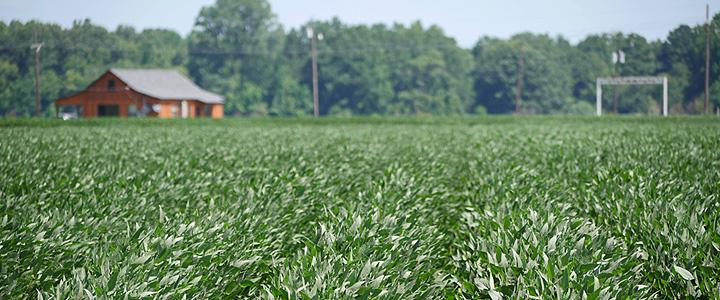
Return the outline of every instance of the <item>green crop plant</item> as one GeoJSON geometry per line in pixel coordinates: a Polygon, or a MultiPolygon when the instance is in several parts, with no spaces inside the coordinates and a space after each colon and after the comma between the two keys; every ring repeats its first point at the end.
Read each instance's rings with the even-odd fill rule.
{"type": "Polygon", "coordinates": [[[107,120],[56,121],[0,120],[0,299],[67,299],[206,299],[229,298],[302,299],[617,299],[720,299],[720,122],[711,118],[530,118],[485,118],[228,119],[219,121],[107,120]]]}

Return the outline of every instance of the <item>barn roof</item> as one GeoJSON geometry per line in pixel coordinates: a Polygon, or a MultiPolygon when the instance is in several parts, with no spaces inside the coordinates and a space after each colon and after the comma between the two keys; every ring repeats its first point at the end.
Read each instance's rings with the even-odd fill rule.
{"type": "Polygon", "coordinates": [[[170,69],[121,69],[113,68],[108,71],[113,74],[134,90],[140,93],[159,99],[180,99],[197,100],[207,103],[224,103],[224,98],[217,94],[205,90],[199,87],[189,79],[178,71],[170,69]]]}

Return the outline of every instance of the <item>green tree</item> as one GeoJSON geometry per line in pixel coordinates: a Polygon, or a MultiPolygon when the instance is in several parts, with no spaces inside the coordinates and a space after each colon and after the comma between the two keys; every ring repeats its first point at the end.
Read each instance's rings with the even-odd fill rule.
{"type": "Polygon", "coordinates": [[[397,64],[391,68],[396,97],[391,113],[430,114],[450,115],[462,114],[470,111],[474,96],[472,88],[472,70],[473,62],[471,54],[457,45],[454,39],[447,37],[439,27],[431,26],[426,29],[418,21],[409,27],[395,26],[396,35],[395,40],[400,42],[401,47],[407,50],[397,58],[391,60],[397,64]]]}
{"type": "Polygon", "coordinates": [[[397,25],[390,28],[383,25],[366,26],[362,25],[349,26],[336,19],[325,22],[310,22],[298,30],[290,31],[286,40],[285,53],[294,61],[287,64],[294,69],[293,73],[298,75],[303,86],[311,87],[312,82],[310,64],[309,41],[304,31],[311,27],[325,36],[324,40],[318,43],[320,104],[321,113],[366,114],[462,114],[468,110],[473,98],[471,73],[473,60],[467,51],[459,47],[436,26],[425,28],[418,22],[408,27],[397,25]]]}
{"type": "Polygon", "coordinates": [[[307,88],[299,83],[295,78],[288,76],[282,76],[273,88],[274,92],[274,95],[270,109],[270,114],[278,116],[302,116],[312,113],[312,109],[311,96],[307,88]]]}
{"type": "MultiPolygon", "coordinates": [[[[662,44],[658,57],[661,63],[661,70],[671,75],[671,86],[675,85],[682,90],[682,109],[687,112],[700,113],[703,105],[697,102],[704,102],[705,62],[705,48],[706,30],[704,24],[692,27],[683,24],[669,33],[667,39],[662,44]]],[[[710,70],[711,86],[715,85],[720,79],[720,13],[714,16],[711,22],[711,65],[710,70]]],[[[720,99],[720,94],[710,92],[711,100],[720,99]]],[[[714,104],[713,108],[719,105],[714,104]]]]}
{"type": "Polygon", "coordinates": [[[195,29],[190,35],[188,42],[189,56],[188,67],[190,75],[203,86],[224,94],[227,98],[226,112],[233,114],[250,114],[264,103],[269,103],[271,94],[267,92],[277,76],[274,62],[282,46],[283,32],[267,1],[263,0],[218,0],[214,5],[203,8],[196,20],[195,29]],[[250,96],[252,99],[244,99],[243,96],[250,96]]]}
{"type": "Polygon", "coordinates": [[[490,113],[508,113],[515,110],[516,100],[518,93],[518,80],[522,80],[521,100],[520,107],[522,113],[560,113],[566,110],[566,106],[571,105],[576,101],[573,97],[573,89],[575,85],[572,64],[574,49],[567,41],[561,38],[553,39],[546,35],[538,35],[525,33],[513,36],[510,40],[503,40],[492,38],[483,38],[476,45],[473,51],[475,58],[475,88],[477,95],[476,104],[486,107],[490,113]]]}

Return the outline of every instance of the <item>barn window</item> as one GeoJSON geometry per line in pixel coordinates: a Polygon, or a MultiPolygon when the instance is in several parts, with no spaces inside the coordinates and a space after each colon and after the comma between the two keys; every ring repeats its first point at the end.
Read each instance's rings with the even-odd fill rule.
{"type": "Polygon", "coordinates": [[[119,105],[98,105],[98,116],[101,117],[115,117],[119,116],[119,105]]]}
{"type": "Polygon", "coordinates": [[[115,90],[115,80],[111,79],[108,82],[108,90],[113,91],[115,90]]]}

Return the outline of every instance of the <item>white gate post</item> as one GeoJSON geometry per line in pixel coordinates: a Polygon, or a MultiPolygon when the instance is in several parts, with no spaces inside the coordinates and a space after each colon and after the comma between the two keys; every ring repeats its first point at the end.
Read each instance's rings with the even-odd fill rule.
{"type": "Polygon", "coordinates": [[[663,77],[663,116],[668,116],[668,79],[667,77],[663,77]]]}
{"type": "Polygon", "coordinates": [[[596,84],[596,115],[601,117],[602,113],[602,86],[600,80],[601,79],[597,79],[596,84]]]}

